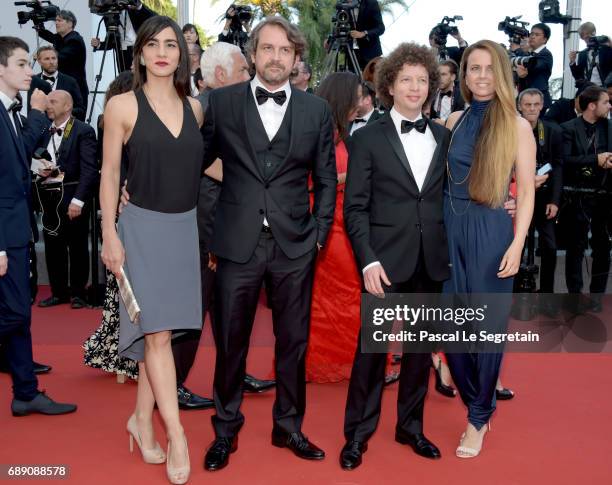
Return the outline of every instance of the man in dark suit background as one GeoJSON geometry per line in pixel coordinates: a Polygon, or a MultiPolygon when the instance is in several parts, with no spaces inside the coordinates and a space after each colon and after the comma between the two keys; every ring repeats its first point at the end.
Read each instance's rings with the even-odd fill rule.
{"type": "Polygon", "coordinates": [[[362,71],[370,60],[374,58],[382,55],[382,50],[380,40],[385,31],[385,26],[383,22],[379,4],[377,0],[360,0],[358,10],[356,17],[356,29],[350,32],[351,37],[356,40],[357,44],[356,55],[362,71]]]}
{"type": "Polygon", "coordinates": [[[569,293],[580,294],[583,288],[582,268],[585,251],[589,244],[588,235],[591,231],[592,264],[590,289],[591,299],[584,304],[584,309],[598,312],[602,310],[601,298],[606,289],[610,266],[610,233],[612,225],[611,215],[612,195],[612,121],[607,118],[610,111],[610,101],[606,90],[598,86],[590,86],[580,95],[580,103],[582,116],[563,124],[563,160],[564,164],[563,179],[565,201],[562,214],[572,224],[572,230],[568,232],[566,259],[566,282],[569,293]]]}
{"type": "Polygon", "coordinates": [[[81,35],[74,30],[78,21],[75,16],[71,11],[65,10],[61,10],[56,19],[56,33],[54,34],[46,29],[41,25],[35,27],[40,37],[52,43],[58,53],[58,61],[59,71],[75,79],[80,89],[82,100],[85,110],[87,110],[89,89],[88,89],[85,70],[86,58],[86,50],[84,41],[81,35]]]}
{"type": "Polygon", "coordinates": [[[559,126],[566,122],[576,118],[580,115],[581,111],[580,107],[579,98],[583,91],[590,86],[594,86],[594,84],[587,81],[581,80],[576,82],[576,91],[574,99],[566,98],[561,98],[555,101],[542,117],[543,120],[556,123],[559,126]]]}
{"type": "Polygon", "coordinates": [[[81,121],[85,121],[85,108],[78,84],[73,78],[58,71],[58,59],[57,52],[53,46],[48,45],[38,48],[36,55],[36,59],[42,70],[39,74],[33,76],[31,86],[28,92],[28,112],[29,110],[29,101],[32,93],[35,89],[39,89],[47,94],[55,90],[60,90],[67,91],[72,97],[74,106],[73,111],[73,115],[81,121]]]}
{"type": "Polygon", "coordinates": [[[463,53],[468,46],[468,42],[464,40],[457,28],[457,34],[450,34],[458,43],[457,47],[454,46],[442,48],[436,41],[436,30],[435,28],[430,31],[429,38],[429,43],[432,48],[436,49],[438,53],[437,57],[439,62],[449,59],[454,61],[457,65],[461,65],[461,60],[463,53]]]}
{"type": "Polygon", "coordinates": [[[333,130],[330,109],[325,101],[290,87],[289,79],[296,62],[303,54],[306,43],[298,29],[279,15],[260,22],[251,33],[249,50],[257,74],[252,81],[211,91],[203,129],[206,166],[219,157],[223,162],[223,182],[216,210],[210,250],[217,256],[215,336],[217,347],[214,387],[216,414],[212,419],[216,437],[205,456],[205,469],[218,470],[227,465],[230,453],[236,450],[238,433],[244,421],[240,408],[248,346],[259,295],[263,281],[270,290],[275,337],[275,366],[277,385],[273,414],[272,445],[287,447],[300,458],[315,460],[322,459],[325,453],[310,442],[301,430],[305,409],[305,358],[307,347],[313,274],[317,248],[324,245],[333,220],[337,180],[334,156],[333,130]],[[314,185],[314,207],[311,215],[309,199],[309,177],[314,185]]]}
{"type": "Polygon", "coordinates": [[[612,47],[610,44],[610,39],[604,36],[598,37],[596,33],[596,26],[591,22],[586,22],[579,26],[578,33],[581,38],[587,45],[586,49],[579,52],[573,51],[569,52],[570,67],[573,77],[577,80],[583,80],[590,81],[602,87],[608,75],[612,72],[612,47]]]}
{"type": "MultiPolygon", "coordinates": [[[[374,295],[389,293],[440,293],[442,282],[449,277],[449,257],[443,220],[443,185],[450,132],[444,127],[421,116],[423,105],[432,98],[438,83],[438,64],[433,51],[423,46],[404,43],[378,64],[377,85],[382,102],[393,108],[378,121],[357,131],[351,138],[344,204],[345,223],[358,266],[363,275],[365,291],[374,295]],[[420,84],[420,78],[428,78],[428,84],[420,84]]],[[[351,470],[360,465],[369,439],[376,429],[380,414],[386,362],[386,353],[363,353],[360,334],[350,379],[344,422],[345,445],[340,456],[341,467],[351,470]]],[[[398,396],[398,417],[395,440],[411,446],[416,453],[427,458],[440,458],[440,450],[423,435],[423,408],[427,392],[431,359],[427,353],[404,353],[402,357],[398,396]]]]}
{"type": "Polygon", "coordinates": [[[528,68],[521,66],[516,66],[516,72],[519,78],[519,92],[529,88],[535,88],[540,90],[544,95],[544,110],[548,109],[552,103],[548,85],[550,77],[552,73],[553,61],[552,53],[548,50],[546,46],[551,34],[550,28],[545,23],[537,23],[532,26],[529,37],[528,43],[530,51],[526,52],[518,49],[513,52],[519,56],[534,56],[536,59],[535,65],[528,68]]]}
{"type": "Polygon", "coordinates": [[[312,74],[312,70],[310,65],[307,62],[301,61],[296,64],[296,66],[294,70],[290,81],[292,85],[301,90],[307,92],[311,93],[314,91],[309,86],[312,74]]]}
{"type": "Polygon", "coordinates": [[[433,99],[430,114],[432,119],[440,119],[445,122],[448,117],[452,112],[461,111],[465,108],[465,102],[461,94],[460,88],[457,82],[459,67],[455,61],[451,59],[440,61],[438,69],[440,81],[433,99]]]}
{"type": "Polygon", "coordinates": [[[0,37],[0,140],[0,185],[2,192],[0,199],[0,340],[7,357],[13,384],[12,412],[14,416],[24,416],[32,413],[51,414],[65,414],[76,410],[76,405],[56,403],[43,392],[38,392],[38,382],[34,372],[31,331],[31,292],[29,284],[29,244],[32,238],[32,218],[30,160],[34,148],[47,129],[48,122],[43,112],[47,106],[46,94],[36,90],[32,96],[32,110],[29,115],[27,124],[22,126],[16,107],[15,99],[19,90],[29,90],[32,74],[29,64],[27,44],[20,39],[12,37],[0,37]]]}
{"type": "Polygon", "coordinates": [[[92,127],[72,116],[72,100],[68,91],[56,90],[48,95],[47,115],[53,122],[48,134],[41,141],[39,147],[48,150],[52,164],[56,165],[60,172],[59,178],[49,169],[40,170],[38,174],[47,179],[37,184],[37,192],[43,212],[43,233],[45,244],[45,255],[52,296],[39,302],[39,307],[48,307],[68,302],[71,295],[71,307],[75,309],[85,307],[85,289],[89,275],[89,215],[92,203],[92,197],[98,182],[98,169],[96,161],[96,136],[92,127]]]}
{"type": "MultiPolygon", "coordinates": [[[[139,0],[136,5],[127,7],[124,11],[119,13],[114,19],[119,21],[118,32],[118,36],[120,43],[118,50],[122,58],[115,60],[118,62],[119,70],[127,70],[131,69],[133,58],[133,48],[137,33],[143,23],[148,19],[158,14],[150,9],[139,0]]],[[[108,33],[109,22],[110,16],[104,16],[103,19],[107,32],[106,38],[102,41],[96,37],[91,39],[91,44],[95,51],[100,50],[107,50],[115,47],[115,38],[108,33]]]]}
{"type": "Polygon", "coordinates": [[[354,135],[355,131],[376,121],[383,116],[376,107],[376,94],[374,86],[370,83],[366,81],[361,81],[361,96],[357,111],[357,118],[350,123],[349,128],[350,135],[354,135]]]}

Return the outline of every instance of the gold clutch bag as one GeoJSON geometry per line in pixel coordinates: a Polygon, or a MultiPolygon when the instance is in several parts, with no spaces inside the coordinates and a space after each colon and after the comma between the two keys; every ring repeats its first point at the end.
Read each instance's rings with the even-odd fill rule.
{"type": "Polygon", "coordinates": [[[120,273],[121,277],[117,281],[120,294],[128,313],[130,320],[133,324],[138,324],[141,311],[135,296],[131,285],[122,266],[120,273]]]}

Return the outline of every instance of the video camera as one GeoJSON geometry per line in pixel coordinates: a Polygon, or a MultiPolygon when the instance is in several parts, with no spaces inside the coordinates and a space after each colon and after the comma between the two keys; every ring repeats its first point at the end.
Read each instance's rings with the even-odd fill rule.
{"type": "Polygon", "coordinates": [[[231,4],[226,13],[226,19],[231,19],[230,29],[235,30],[241,30],[243,25],[250,23],[253,17],[253,11],[251,6],[247,5],[239,5],[231,4]],[[229,12],[232,8],[234,10],[234,14],[230,16],[229,12]]]}
{"type": "Polygon", "coordinates": [[[59,7],[55,6],[48,0],[42,0],[40,1],[20,1],[14,2],[14,6],[24,6],[33,10],[30,11],[21,11],[17,12],[18,20],[18,24],[22,25],[31,20],[36,25],[40,25],[49,20],[55,20],[60,11],[59,7]],[[46,7],[42,5],[46,3],[46,7]]]}
{"type": "Polygon", "coordinates": [[[603,45],[607,45],[610,41],[609,37],[604,35],[600,36],[594,36],[590,37],[587,43],[587,47],[588,49],[597,50],[603,45]]]}
{"type": "Polygon", "coordinates": [[[446,46],[447,40],[448,35],[458,35],[458,29],[456,25],[450,25],[459,20],[463,20],[463,16],[456,15],[452,17],[445,16],[440,23],[435,26],[432,30],[433,35],[435,43],[438,47],[442,47],[446,46]]]}
{"type": "Polygon", "coordinates": [[[334,25],[332,36],[337,39],[349,39],[351,30],[356,30],[356,26],[357,20],[354,14],[354,9],[359,7],[359,0],[338,0],[336,4],[336,12],[332,18],[332,22],[334,25]]]}
{"type": "Polygon", "coordinates": [[[109,14],[117,13],[130,7],[137,7],[140,0],[89,0],[89,9],[92,14],[102,15],[109,14]]]}
{"type": "Polygon", "coordinates": [[[529,24],[529,22],[522,21],[518,20],[523,16],[519,15],[520,16],[512,17],[506,16],[506,18],[498,24],[498,30],[504,32],[509,38],[509,42],[515,44],[521,44],[521,40],[525,38],[529,37],[530,32],[526,28],[529,24]]]}
{"type": "Polygon", "coordinates": [[[552,23],[567,24],[571,19],[571,15],[567,15],[561,14],[558,0],[542,0],[539,4],[539,18],[540,22],[547,23],[552,23]]]}

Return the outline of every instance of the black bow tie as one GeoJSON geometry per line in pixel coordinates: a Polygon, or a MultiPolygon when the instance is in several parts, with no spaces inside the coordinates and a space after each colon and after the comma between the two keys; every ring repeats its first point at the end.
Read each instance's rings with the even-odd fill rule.
{"type": "Polygon", "coordinates": [[[408,133],[414,128],[421,134],[425,133],[427,125],[426,119],[422,118],[415,122],[404,120],[401,121],[401,133],[403,134],[408,133]]]}
{"type": "Polygon", "coordinates": [[[262,105],[270,98],[274,100],[277,104],[282,106],[285,102],[287,97],[286,93],[284,90],[272,93],[258,86],[256,89],[255,95],[258,105],[262,105]]]}
{"type": "Polygon", "coordinates": [[[61,128],[58,128],[54,126],[52,126],[49,130],[52,136],[53,135],[58,134],[56,135],[61,136],[63,131],[61,128]]]}
{"type": "Polygon", "coordinates": [[[43,80],[51,82],[52,84],[55,83],[55,77],[53,76],[47,76],[43,74],[42,73],[42,78],[43,80]]]}
{"type": "Polygon", "coordinates": [[[440,96],[441,98],[447,96],[452,98],[453,92],[454,91],[450,90],[445,92],[440,92],[440,96]]]}
{"type": "Polygon", "coordinates": [[[363,118],[356,118],[354,121],[354,123],[367,123],[367,120],[363,118]]]}
{"type": "Polygon", "coordinates": [[[19,113],[23,107],[22,102],[20,98],[16,98],[9,106],[7,110],[10,113],[19,113]]]}

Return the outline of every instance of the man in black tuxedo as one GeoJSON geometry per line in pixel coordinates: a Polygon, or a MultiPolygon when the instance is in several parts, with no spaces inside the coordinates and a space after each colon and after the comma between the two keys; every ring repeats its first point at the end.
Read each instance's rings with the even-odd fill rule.
{"type": "Polygon", "coordinates": [[[356,40],[357,45],[357,49],[355,50],[360,67],[363,70],[370,60],[374,58],[382,55],[382,51],[380,37],[385,33],[385,26],[383,22],[379,4],[377,0],[360,0],[356,18],[356,29],[350,32],[351,37],[356,40]]]}
{"type": "Polygon", "coordinates": [[[579,101],[579,97],[586,88],[595,84],[582,80],[576,82],[576,91],[574,99],[566,98],[561,98],[555,101],[542,117],[543,120],[556,123],[559,126],[566,122],[576,118],[580,115],[581,111],[579,101]]]}
{"type": "Polygon", "coordinates": [[[552,103],[548,85],[550,77],[552,73],[553,61],[552,53],[547,49],[546,44],[550,37],[551,33],[550,28],[545,23],[537,23],[532,26],[528,41],[529,49],[529,53],[518,49],[513,52],[519,56],[531,56],[535,57],[536,61],[534,66],[528,68],[521,66],[516,66],[516,72],[519,78],[519,92],[529,88],[535,88],[541,91],[544,95],[544,110],[548,109],[552,103]]]}
{"type": "Polygon", "coordinates": [[[222,469],[237,446],[237,435],[244,421],[240,408],[248,347],[259,294],[264,281],[270,290],[275,338],[275,366],[277,387],[273,413],[272,445],[289,448],[300,458],[317,460],[324,458],[324,452],[311,443],[301,431],[305,408],[305,359],[308,337],[313,273],[317,249],[324,245],[333,220],[337,181],[331,112],[326,101],[290,87],[289,78],[292,70],[305,51],[305,39],[296,26],[279,16],[265,18],[251,33],[249,51],[257,73],[252,81],[211,91],[203,129],[206,166],[219,157],[223,162],[223,182],[216,210],[210,250],[217,256],[215,333],[217,352],[214,385],[215,415],[212,419],[216,437],[205,457],[205,469],[212,470],[222,469]],[[311,215],[308,188],[310,176],[314,187],[314,207],[311,215]]]}
{"type": "Polygon", "coordinates": [[[563,124],[563,158],[564,164],[563,181],[566,200],[563,208],[564,216],[571,222],[572,226],[567,243],[566,260],[566,284],[570,293],[580,294],[583,287],[582,269],[584,253],[588,246],[588,233],[591,232],[592,264],[590,289],[591,299],[587,304],[585,309],[598,312],[602,309],[601,298],[606,289],[610,266],[610,233],[612,226],[611,214],[612,196],[612,121],[607,118],[610,111],[610,100],[606,90],[598,86],[590,86],[580,95],[580,103],[582,116],[563,124]]]}
{"type": "MultiPolygon", "coordinates": [[[[382,101],[393,108],[378,121],[357,131],[351,138],[344,206],[345,223],[358,266],[362,272],[365,290],[374,295],[409,292],[436,293],[441,291],[443,281],[449,277],[449,258],[443,219],[443,185],[450,132],[444,127],[421,116],[423,106],[432,96],[438,84],[437,62],[433,50],[410,43],[400,45],[378,65],[378,90],[382,101]]],[[[362,353],[360,334],[351,374],[344,423],[345,444],[340,455],[341,466],[345,469],[354,469],[360,465],[369,439],[376,429],[380,414],[387,354],[362,353]]],[[[402,357],[398,398],[398,417],[395,440],[410,445],[417,454],[429,458],[440,458],[440,451],[423,435],[423,410],[432,358],[426,353],[404,353],[402,357]]]]}
{"type": "Polygon", "coordinates": [[[33,27],[37,30],[40,37],[52,43],[58,54],[58,61],[59,71],[75,79],[79,87],[85,112],[87,108],[89,91],[87,84],[85,69],[86,61],[86,50],[84,41],[81,35],[74,30],[77,22],[75,15],[70,11],[62,9],[56,18],[56,33],[54,34],[46,29],[42,25],[33,27]]]}
{"type": "Polygon", "coordinates": [[[465,110],[465,102],[461,94],[460,88],[457,82],[459,67],[456,62],[451,59],[440,61],[438,69],[440,79],[438,88],[434,96],[430,114],[432,119],[440,119],[445,122],[452,112],[465,110]]]}
{"type": "MultiPolygon", "coordinates": [[[[541,258],[540,279],[540,292],[548,294],[554,293],[554,279],[556,264],[556,249],[555,224],[561,201],[563,164],[562,159],[562,136],[561,129],[554,123],[538,119],[543,107],[543,95],[539,90],[532,88],[519,93],[518,106],[522,115],[531,125],[536,142],[537,151],[536,168],[540,169],[547,164],[551,164],[552,170],[546,174],[536,176],[536,195],[534,213],[532,223],[538,232],[538,240],[541,258]]],[[[543,299],[542,303],[544,312],[552,316],[555,310],[547,299],[543,299]]]]}
{"type": "Polygon", "coordinates": [[[573,51],[569,52],[570,67],[573,77],[577,80],[583,80],[590,81],[602,87],[608,75],[612,72],[612,48],[610,45],[610,39],[604,36],[597,37],[595,25],[590,22],[585,22],[579,27],[578,32],[581,38],[587,45],[586,49],[579,52],[573,51]]]}
{"type": "Polygon", "coordinates": [[[37,51],[36,58],[42,70],[39,74],[33,76],[31,86],[28,92],[28,112],[29,110],[31,93],[36,89],[41,89],[46,95],[55,90],[62,90],[68,92],[72,97],[74,106],[73,111],[73,115],[79,120],[84,121],[85,117],[85,108],[78,84],[73,78],[58,71],[58,59],[57,52],[53,46],[41,46],[37,51]]]}
{"type": "Polygon", "coordinates": [[[59,169],[61,175],[52,174],[52,169],[41,168],[38,172],[45,180],[37,184],[37,192],[43,212],[43,233],[45,244],[45,255],[52,296],[39,302],[39,307],[48,307],[68,302],[71,295],[71,307],[76,309],[85,307],[85,289],[89,275],[89,215],[92,203],[92,197],[98,182],[98,169],[96,161],[96,136],[92,127],[72,116],[72,100],[68,91],[56,90],[48,95],[47,115],[53,122],[48,134],[44,137],[39,146],[47,151],[53,164],[59,169]]]}
{"type": "Polygon", "coordinates": [[[361,96],[357,110],[357,118],[350,123],[349,130],[350,135],[353,135],[355,131],[376,121],[383,116],[376,107],[376,94],[374,86],[370,83],[366,81],[361,81],[361,96]]]}
{"type": "Polygon", "coordinates": [[[32,73],[29,63],[27,44],[20,39],[13,37],[0,37],[0,140],[0,185],[2,192],[0,199],[0,341],[7,358],[13,385],[12,412],[14,416],[24,416],[32,413],[51,414],[65,414],[76,410],[76,405],[56,403],[43,392],[38,392],[38,382],[34,372],[31,331],[31,292],[29,284],[29,244],[32,238],[32,221],[33,217],[31,195],[30,159],[36,145],[48,128],[48,121],[44,115],[47,103],[46,94],[36,90],[32,96],[32,110],[29,114],[27,123],[22,125],[17,109],[16,97],[19,91],[29,89],[32,73]]]}
{"type": "Polygon", "coordinates": [[[91,44],[95,51],[116,48],[121,57],[116,60],[119,71],[131,69],[133,58],[133,48],[138,31],[143,23],[148,19],[157,15],[157,13],[147,7],[139,0],[137,4],[129,6],[124,11],[119,13],[114,16],[114,20],[118,21],[118,38],[120,46],[115,45],[115,37],[108,34],[111,16],[104,16],[103,19],[107,32],[107,37],[102,41],[97,37],[91,39],[91,44]]]}

